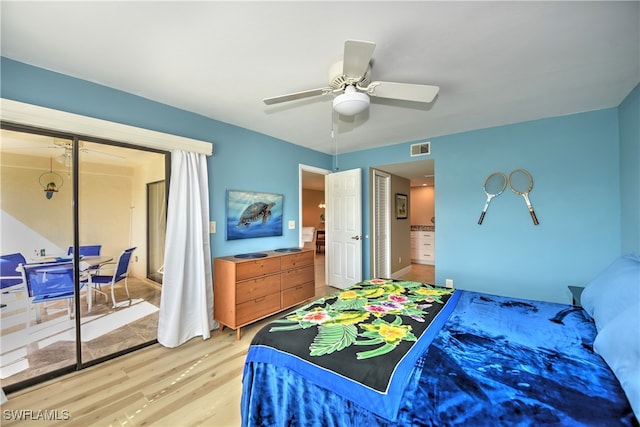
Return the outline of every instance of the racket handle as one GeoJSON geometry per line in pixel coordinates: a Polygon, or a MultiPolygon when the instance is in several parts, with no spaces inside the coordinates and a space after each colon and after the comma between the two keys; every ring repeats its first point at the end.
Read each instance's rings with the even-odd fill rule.
{"type": "Polygon", "coordinates": [[[481,214],[480,218],[479,219],[478,224],[481,225],[483,221],[486,211],[483,211],[481,214]]]}
{"type": "Polygon", "coordinates": [[[539,223],[535,213],[533,209],[534,208],[530,208],[530,212],[534,225],[539,225],[539,223]]]}

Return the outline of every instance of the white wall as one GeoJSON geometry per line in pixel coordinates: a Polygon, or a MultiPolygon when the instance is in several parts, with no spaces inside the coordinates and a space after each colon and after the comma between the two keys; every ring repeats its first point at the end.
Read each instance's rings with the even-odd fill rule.
{"type": "Polygon", "coordinates": [[[52,170],[62,176],[63,183],[51,199],[47,199],[39,181],[40,176],[50,170],[50,159],[3,153],[0,162],[0,208],[2,215],[0,246],[0,253],[4,254],[18,252],[22,253],[27,259],[32,258],[35,250],[45,249],[47,254],[66,254],[67,248],[73,241],[72,206],[71,202],[72,184],[63,166],[54,162],[52,170]]]}
{"type": "Polygon", "coordinates": [[[435,195],[434,187],[412,187],[410,191],[410,212],[409,217],[411,225],[434,225],[431,220],[435,215],[434,205],[435,195]]]}
{"type": "MultiPolygon", "coordinates": [[[[126,247],[137,246],[131,267],[133,276],[146,277],[146,183],[164,179],[164,162],[162,156],[158,156],[152,163],[136,168],[106,165],[81,161],[80,174],[79,232],[81,245],[102,244],[102,254],[117,257],[126,247]]],[[[39,178],[42,173],[49,171],[50,165],[48,158],[3,153],[0,162],[0,187],[2,191],[0,199],[1,221],[0,254],[20,252],[28,259],[34,256],[34,250],[45,249],[47,255],[64,255],[73,241],[72,202],[73,186],[67,170],[63,165],[53,162],[53,171],[62,176],[64,182],[59,192],[50,199],[46,199],[45,194],[39,183],[39,178]]]]}

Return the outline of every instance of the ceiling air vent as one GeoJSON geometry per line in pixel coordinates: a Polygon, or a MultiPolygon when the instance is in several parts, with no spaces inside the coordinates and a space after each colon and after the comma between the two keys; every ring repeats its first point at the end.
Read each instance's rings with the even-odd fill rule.
{"type": "Polygon", "coordinates": [[[413,144],[411,146],[411,157],[416,156],[429,155],[430,153],[430,142],[421,142],[423,143],[419,143],[413,144]]]}

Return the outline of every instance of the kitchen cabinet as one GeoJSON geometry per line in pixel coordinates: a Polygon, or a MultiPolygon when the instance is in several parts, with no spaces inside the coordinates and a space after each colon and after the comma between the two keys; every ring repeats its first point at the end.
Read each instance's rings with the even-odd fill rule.
{"type": "Polygon", "coordinates": [[[435,265],[435,231],[411,231],[411,259],[413,263],[435,265]]]}

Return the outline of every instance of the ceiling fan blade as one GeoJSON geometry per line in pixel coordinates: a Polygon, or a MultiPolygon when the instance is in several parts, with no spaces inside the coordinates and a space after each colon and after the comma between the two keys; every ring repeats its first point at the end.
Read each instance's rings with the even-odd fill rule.
{"type": "Polygon", "coordinates": [[[85,154],[97,156],[108,157],[115,159],[122,160],[124,160],[126,157],[119,155],[111,153],[89,149],[82,149],[81,152],[85,154]]]}
{"type": "Polygon", "coordinates": [[[439,87],[437,86],[388,82],[377,81],[370,83],[365,89],[367,94],[378,97],[428,103],[433,101],[439,91],[439,87]]]}
{"type": "Polygon", "coordinates": [[[368,68],[376,44],[372,42],[351,40],[345,41],[343,64],[343,74],[349,77],[358,78],[364,76],[368,68]]]}
{"type": "Polygon", "coordinates": [[[322,88],[293,93],[274,97],[268,98],[263,99],[263,102],[268,105],[291,101],[325,94],[333,91],[333,89],[329,87],[325,87],[327,88],[322,88]]]}

